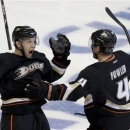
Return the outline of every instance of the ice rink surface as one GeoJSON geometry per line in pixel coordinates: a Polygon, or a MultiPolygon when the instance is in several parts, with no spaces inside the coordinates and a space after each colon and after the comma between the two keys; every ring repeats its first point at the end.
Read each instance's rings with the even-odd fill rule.
{"type": "MultiPolygon", "coordinates": [[[[48,39],[52,37],[56,38],[56,33],[62,33],[66,35],[70,40],[72,44],[71,50],[71,54],[68,59],[71,59],[71,63],[66,72],[64,76],[59,80],[53,83],[63,83],[74,80],[82,69],[92,63],[97,62],[92,57],[91,50],[88,44],[88,40],[92,32],[103,28],[109,29],[113,30],[116,34],[118,39],[117,44],[115,50],[119,50],[119,49],[123,50],[128,53],[130,52],[130,47],[125,34],[122,28],[109,17],[105,11],[105,7],[109,7],[116,16],[127,28],[130,32],[130,0],[96,0],[38,0],[4,0],[6,11],[10,35],[11,39],[12,32],[15,26],[22,25],[28,25],[34,28],[37,32],[40,38],[40,45],[35,49],[45,53],[50,61],[53,56],[51,49],[49,48],[48,39]]],[[[83,116],[74,115],[74,113],[84,113],[83,108],[83,104],[84,102],[83,97],[76,102],[58,101],[53,101],[49,102],[45,105],[42,108],[46,115],[49,121],[52,130],[85,130],[89,125],[87,119],[83,116]]],[[[6,37],[4,22],[2,14],[2,10],[0,6],[1,13],[0,18],[0,52],[14,51],[14,47],[12,42],[12,50],[8,50],[7,38],[6,37]]]]}

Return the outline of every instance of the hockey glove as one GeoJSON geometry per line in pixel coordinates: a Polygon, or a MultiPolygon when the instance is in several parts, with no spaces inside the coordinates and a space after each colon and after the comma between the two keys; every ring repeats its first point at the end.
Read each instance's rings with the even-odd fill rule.
{"type": "Polygon", "coordinates": [[[29,84],[28,84],[24,90],[25,95],[29,98],[36,99],[41,99],[45,98],[49,100],[51,100],[56,96],[59,94],[57,92],[53,92],[53,86],[50,84],[46,82],[42,82],[37,79],[35,79],[29,84]]]}
{"type": "Polygon", "coordinates": [[[55,40],[51,37],[49,40],[50,46],[52,50],[55,57],[60,56],[64,57],[62,58],[67,58],[70,54],[71,42],[70,44],[69,40],[65,35],[58,33],[57,36],[58,40],[55,40]]]}

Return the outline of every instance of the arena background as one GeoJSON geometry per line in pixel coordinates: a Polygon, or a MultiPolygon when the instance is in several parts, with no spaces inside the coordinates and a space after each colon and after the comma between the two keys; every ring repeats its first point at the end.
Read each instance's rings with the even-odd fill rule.
{"type": "MultiPolygon", "coordinates": [[[[122,28],[109,17],[105,11],[105,7],[109,7],[116,16],[127,28],[130,32],[130,0],[96,0],[39,0],[4,0],[5,5],[7,18],[8,22],[10,37],[11,39],[12,32],[15,26],[22,25],[28,25],[34,28],[37,32],[39,36],[40,40],[40,45],[35,48],[39,51],[45,53],[50,61],[53,56],[52,52],[49,46],[48,41],[49,37],[53,37],[56,38],[56,33],[62,33],[66,35],[70,40],[72,44],[71,51],[71,55],[70,53],[69,59],[71,59],[71,63],[65,74],[62,79],[59,80],[53,83],[63,83],[74,80],[79,72],[85,67],[97,61],[92,58],[91,48],[88,45],[88,40],[92,32],[98,29],[104,28],[113,30],[116,34],[118,39],[117,44],[115,50],[119,50],[119,49],[123,50],[128,53],[130,52],[130,47],[125,34],[122,28]]],[[[74,115],[76,112],[83,113],[83,97],[76,102],[60,101],[53,101],[49,102],[45,105],[42,108],[48,118],[50,125],[52,130],[85,130],[89,125],[87,119],[83,116],[74,115]]],[[[0,53],[9,51],[12,52],[15,50],[12,42],[12,50],[8,50],[7,38],[6,36],[4,23],[1,6],[0,9],[0,53]]]]}

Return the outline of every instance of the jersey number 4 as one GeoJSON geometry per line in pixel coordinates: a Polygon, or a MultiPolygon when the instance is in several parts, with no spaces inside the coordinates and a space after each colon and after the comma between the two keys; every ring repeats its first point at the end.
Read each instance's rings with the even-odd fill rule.
{"type": "Polygon", "coordinates": [[[130,98],[130,93],[129,82],[127,77],[126,77],[122,80],[121,80],[117,83],[118,85],[117,98],[119,99],[126,98],[126,103],[130,98]]]}

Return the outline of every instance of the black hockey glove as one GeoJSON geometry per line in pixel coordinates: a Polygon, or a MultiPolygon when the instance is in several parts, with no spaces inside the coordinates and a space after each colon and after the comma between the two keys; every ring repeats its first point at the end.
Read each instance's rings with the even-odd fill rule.
{"type": "Polygon", "coordinates": [[[53,86],[50,84],[46,82],[41,82],[40,80],[36,79],[35,79],[29,84],[28,84],[24,90],[25,95],[29,98],[36,99],[41,99],[45,98],[49,100],[53,100],[55,96],[59,95],[58,94],[58,93],[53,91],[53,86]]]}
{"type": "Polygon", "coordinates": [[[55,40],[51,37],[49,40],[50,46],[52,50],[55,57],[60,56],[64,57],[62,58],[67,58],[70,54],[71,42],[70,44],[69,40],[65,35],[58,33],[57,36],[58,40],[55,40]]]}

